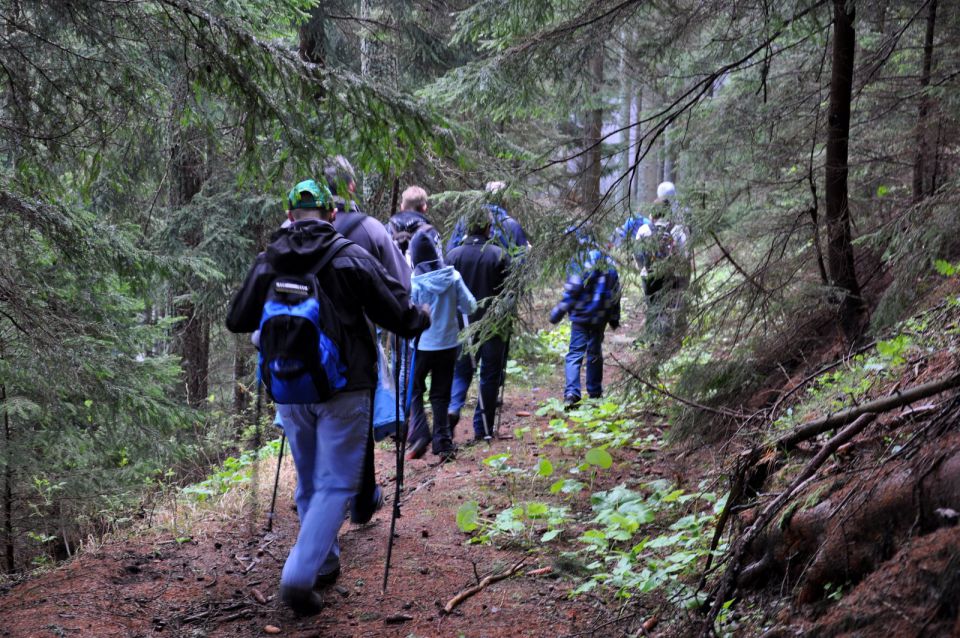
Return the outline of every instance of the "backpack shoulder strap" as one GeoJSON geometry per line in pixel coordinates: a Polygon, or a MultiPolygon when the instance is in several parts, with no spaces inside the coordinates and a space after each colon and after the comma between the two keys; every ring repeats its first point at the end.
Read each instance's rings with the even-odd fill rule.
{"type": "Polygon", "coordinates": [[[315,276],[329,264],[336,256],[340,252],[349,245],[353,245],[355,243],[343,237],[338,237],[334,240],[333,244],[321,258],[317,262],[315,266],[309,272],[315,276]]]}

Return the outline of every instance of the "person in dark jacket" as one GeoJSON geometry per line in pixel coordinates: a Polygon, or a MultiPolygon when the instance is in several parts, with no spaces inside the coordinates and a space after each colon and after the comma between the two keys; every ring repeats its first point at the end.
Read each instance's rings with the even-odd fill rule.
{"type": "Polygon", "coordinates": [[[454,267],[444,264],[440,251],[437,234],[431,226],[424,226],[414,234],[410,241],[409,252],[414,268],[411,296],[415,304],[428,304],[431,309],[431,327],[422,333],[417,340],[413,369],[413,391],[408,458],[420,458],[432,438],[432,452],[445,460],[453,457],[455,450],[447,416],[459,340],[458,313],[469,314],[477,310],[476,300],[454,267]],[[431,378],[429,397],[433,415],[433,432],[431,436],[422,400],[428,374],[431,378]]]}
{"type": "Polygon", "coordinates": [[[403,254],[394,243],[390,234],[381,222],[361,211],[356,202],[356,181],[354,169],[348,160],[341,156],[335,156],[325,168],[324,173],[328,188],[333,195],[337,212],[333,223],[337,231],[373,255],[394,279],[399,282],[409,291],[411,270],[403,254]]]}
{"type": "Polygon", "coordinates": [[[579,403],[581,396],[580,374],[582,363],[586,357],[586,390],[591,399],[602,397],[603,362],[602,345],[605,329],[608,324],[615,330],[619,327],[621,290],[618,273],[611,259],[597,249],[590,249],[589,244],[581,243],[582,248],[569,267],[562,300],[551,311],[549,321],[555,325],[566,315],[570,315],[571,331],[569,349],[565,361],[565,375],[564,404],[569,408],[579,403]]]}
{"type": "Polygon", "coordinates": [[[412,236],[422,227],[432,225],[426,214],[428,209],[427,192],[421,187],[414,185],[404,190],[401,197],[400,211],[391,216],[386,225],[387,230],[402,253],[407,256],[409,261],[408,249],[412,236]]]}
{"type": "MultiPolygon", "coordinates": [[[[333,582],[340,570],[338,531],[348,510],[354,522],[366,522],[383,501],[379,487],[363,499],[364,474],[372,473],[371,404],[377,377],[375,345],[366,318],[400,334],[412,338],[430,325],[428,312],[411,304],[405,288],[389,275],[371,254],[354,244],[347,244],[317,275],[318,283],[333,304],[342,327],[340,347],[341,360],[346,363],[346,386],[324,403],[277,406],[298,474],[296,501],[301,524],[299,535],[281,571],[280,598],[301,616],[319,612],[321,600],[313,589],[316,582],[333,582]]],[[[293,224],[276,232],[266,250],[259,255],[231,303],[225,323],[231,332],[248,333],[258,329],[268,289],[278,273],[298,274],[310,271],[340,237],[332,223],[335,213],[330,190],[309,179],[296,185],[288,196],[288,216],[293,224]]]]}
{"type": "MultiPolygon", "coordinates": [[[[495,334],[480,344],[475,360],[463,352],[456,363],[448,417],[452,428],[457,424],[476,366],[480,368],[479,396],[473,419],[474,439],[480,440],[493,438],[499,387],[505,362],[506,346],[503,336],[495,334]]],[[[509,270],[510,258],[505,250],[490,240],[491,219],[486,210],[479,219],[468,226],[468,235],[460,245],[448,254],[447,260],[460,274],[477,301],[490,300],[501,293],[509,270]]],[[[482,319],[490,302],[479,304],[478,309],[469,315],[468,323],[474,323],[482,319]]]]}

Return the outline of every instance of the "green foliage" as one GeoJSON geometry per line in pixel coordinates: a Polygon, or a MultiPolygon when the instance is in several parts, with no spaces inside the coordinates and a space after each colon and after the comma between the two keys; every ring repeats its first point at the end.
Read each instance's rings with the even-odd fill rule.
{"type": "Polygon", "coordinates": [[[595,493],[591,499],[595,516],[590,527],[578,539],[587,554],[594,554],[596,559],[587,566],[594,572],[590,578],[576,589],[575,594],[590,591],[600,584],[615,591],[619,597],[630,597],[664,587],[673,602],[683,608],[700,603],[686,579],[694,575],[708,554],[712,528],[725,503],[725,497],[718,499],[714,493],[706,492],[691,494],[673,488],[665,480],[644,485],[647,494],[633,491],[621,485],[608,491],[595,493]],[[689,507],[698,503],[707,503],[708,509],[684,513],[689,507]],[[662,530],[660,534],[643,532],[651,528],[662,530]],[[671,522],[663,529],[664,519],[671,522]]]}
{"type": "Polygon", "coordinates": [[[934,261],[934,267],[937,272],[944,277],[954,277],[960,270],[960,264],[954,264],[942,259],[938,259],[934,261]]]}
{"type": "Polygon", "coordinates": [[[542,444],[554,444],[564,448],[573,449],[597,446],[616,448],[632,444],[642,446],[644,441],[638,438],[641,422],[631,416],[638,408],[638,403],[624,403],[608,400],[597,401],[593,400],[582,401],[574,410],[566,411],[560,399],[550,398],[535,412],[539,416],[554,414],[559,415],[549,421],[548,426],[539,434],[542,444]]]}
{"type": "Polygon", "coordinates": [[[238,457],[229,456],[203,481],[184,487],[180,492],[195,502],[202,503],[225,494],[230,490],[248,485],[251,479],[254,462],[279,454],[280,438],[268,443],[256,451],[250,450],[244,452],[238,457]]]}
{"type": "Polygon", "coordinates": [[[609,453],[605,450],[601,448],[592,448],[587,453],[585,459],[588,464],[604,469],[608,469],[612,466],[613,460],[609,453]]]}

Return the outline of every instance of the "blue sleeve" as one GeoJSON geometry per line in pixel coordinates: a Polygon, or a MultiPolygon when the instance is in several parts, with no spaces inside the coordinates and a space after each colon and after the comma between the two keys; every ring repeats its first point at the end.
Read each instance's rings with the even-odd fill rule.
{"type": "Polygon", "coordinates": [[[465,233],[465,222],[461,217],[457,222],[452,232],[450,239],[447,243],[446,248],[447,253],[460,246],[463,240],[465,233]]]}
{"type": "Polygon", "coordinates": [[[411,287],[410,298],[411,302],[415,305],[420,305],[420,292],[421,288],[418,281],[414,278],[411,282],[411,287]]]}
{"type": "Polygon", "coordinates": [[[527,237],[520,223],[513,219],[512,218],[511,231],[513,235],[513,240],[516,246],[523,248],[526,247],[529,242],[527,237]]]}
{"type": "Polygon", "coordinates": [[[568,278],[564,286],[564,293],[562,299],[552,310],[550,316],[550,321],[555,324],[565,315],[569,313],[579,302],[585,291],[585,283],[580,273],[572,273],[568,278]]]}

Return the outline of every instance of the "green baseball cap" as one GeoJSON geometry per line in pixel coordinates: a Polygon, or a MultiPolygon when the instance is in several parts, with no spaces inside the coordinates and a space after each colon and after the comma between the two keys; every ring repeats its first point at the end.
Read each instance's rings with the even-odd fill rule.
{"type": "Polygon", "coordinates": [[[312,179],[308,179],[300,182],[291,189],[287,196],[287,204],[289,209],[322,209],[326,210],[332,208],[333,204],[333,197],[327,186],[319,184],[312,179]]]}

